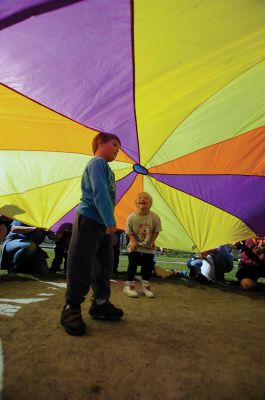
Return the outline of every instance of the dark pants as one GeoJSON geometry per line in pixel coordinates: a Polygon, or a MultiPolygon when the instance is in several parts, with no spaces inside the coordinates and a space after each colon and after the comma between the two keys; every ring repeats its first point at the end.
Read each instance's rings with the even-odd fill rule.
{"type": "Polygon", "coordinates": [[[154,264],[154,254],[144,253],[139,252],[135,251],[136,252],[130,252],[128,256],[129,262],[128,268],[127,271],[127,281],[133,281],[135,276],[136,272],[138,266],[141,266],[142,275],[142,279],[148,281],[150,281],[154,264]]]}
{"type": "Polygon", "coordinates": [[[265,278],[265,265],[261,266],[249,265],[241,263],[239,263],[238,266],[238,270],[236,274],[237,279],[240,281],[247,278],[252,280],[256,282],[260,278],[265,278]]]}
{"type": "Polygon", "coordinates": [[[227,261],[222,254],[223,253],[218,252],[213,254],[212,253],[212,257],[214,262],[216,278],[217,281],[222,280],[224,280],[224,273],[226,273],[230,272],[233,268],[233,263],[228,263],[227,261]]]}
{"type": "Polygon", "coordinates": [[[114,272],[118,272],[119,261],[120,251],[120,245],[118,242],[118,244],[113,246],[114,258],[114,265],[113,270],[114,272]]]}
{"type": "Polygon", "coordinates": [[[106,227],[77,213],[73,229],[73,231],[69,247],[67,267],[67,283],[66,302],[70,305],[78,305],[82,303],[91,286],[93,290],[95,299],[104,299],[108,300],[110,296],[110,281],[113,265],[113,260],[112,235],[105,234],[106,227]]]}
{"type": "Polygon", "coordinates": [[[64,259],[64,268],[66,271],[67,267],[68,249],[62,248],[64,247],[57,247],[56,245],[54,250],[55,256],[52,262],[52,264],[50,270],[54,271],[55,272],[60,270],[61,265],[64,259]]]}

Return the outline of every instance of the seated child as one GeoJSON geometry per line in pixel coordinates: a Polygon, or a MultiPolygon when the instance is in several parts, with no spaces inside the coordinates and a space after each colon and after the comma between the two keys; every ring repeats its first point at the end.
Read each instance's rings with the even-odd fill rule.
{"type": "Polygon", "coordinates": [[[238,270],[236,276],[240,282],[241,287],[244,289],[251,289],[255,288],[258,279],[265,276],[265,237],[255,237],[257,238],[247,240],[239,243],[235,246],[241,250],[240,260],[238,266],[238,270]]]}
{"type": "Polygon", "coordinates": [[[187,265],[190,270],[190,278],[198,281],[204,283],[209,283],[216,280],[215,268],[212,256],[206,252],[203,252],[188,260],[187,265]]]}
{"type": "Polygon", "coordinates": [[[206,283],[213,281],[220,283],[225,283],[224,274],[231,271],[233,268],[233,257],[227,245],[223,245],[217,247],[201,253],[197,255],[188,261],[187,264],[190,270],[190,278],[206,283]]]}
{"type": "Polygon", "coordinates": [[[142,267],[142,292],[146,297],[150,298],[154,297],[154,293],[151,291],[150,284],[150,280],[154,264],[154,257],[156,250],[155,241],[160,231],[162,230],[159,216],[150,210],[152,203],[152,198],[147,192],[142,192],[138,194],[135,202],[136,206],[136,211],[130,214],[127,219],[126,226],[126,233],[129,237],[129,262],[127,272],[127,279],[123,291],[128,297],[138,297],[138,293],[135,289],[135,284],[134,279],[138,265],[142,267]]]}

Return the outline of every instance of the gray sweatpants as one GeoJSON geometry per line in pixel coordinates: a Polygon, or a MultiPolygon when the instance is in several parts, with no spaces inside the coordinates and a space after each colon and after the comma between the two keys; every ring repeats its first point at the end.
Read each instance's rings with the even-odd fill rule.
{"type": "Polygon", "coordinates": [[[108,300],[110,296],[110,280],[113,268],[114,257],[113,254],[113,239],[112,235],[107,235],[105,226],[83,216],[77,213],[70,242],[67,265],[67,282],[66,303],[70,305],[78,305],[82,303],[91,286],[93,290],[95,299],[104,299],[108,300]]]}

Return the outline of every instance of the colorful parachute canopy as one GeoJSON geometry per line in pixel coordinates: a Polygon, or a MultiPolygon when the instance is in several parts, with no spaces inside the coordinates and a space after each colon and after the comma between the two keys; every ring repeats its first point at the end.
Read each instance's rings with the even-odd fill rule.
{"type": "Polygon", "coordinates": [[[1,130],[0,153],[0,212],[33,225],[56,229],[56,222],[71,218],[80,198],[80,179],[87,161],[92,157],[91,140],[98,131],[116,133],[122,140],[122,149],[116,161],[111,164],[116,176],[117,186],[116,216],[119,227],[124,227],[127,215],[134,209],[134,200],[139,191],[147,191],[153,196],[153,210],[161,216],[163,230],[156,243],[164,247],[190,250],[205,250],[217,245],[235,241],[265,233],[265,23],[265,3],[259,0],[202,1],[194,0],[107,0],[59,1],[29,0],[17,1],[1,0],[0,7],[0,105],[1,130]]]}

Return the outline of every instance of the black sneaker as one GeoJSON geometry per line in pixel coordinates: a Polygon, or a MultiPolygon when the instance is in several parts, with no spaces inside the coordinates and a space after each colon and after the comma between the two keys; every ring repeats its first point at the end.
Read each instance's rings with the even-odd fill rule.
{"type": "Polygon", "coordinates": [[[100,305],[96,305],[96,301],[92,301],[92,302],[91,306],[89,310],[89,314],[92,318],[97,319],[103,319],[111,321],[119,320],[123,315],[124,314],[122,309],[115,307],[113,304],[108,301],[100,305]]]}
{"type": "Polygon", "coordinates": [[[61,315],[61,323],[64,327],[67,333],[71,335],[78,336],[83,335],[86,331],[86,325],[83,320],[81,312],[81,307],[79,306],[70,306],[70,308],[67,308],[67,305],[64,305],[61,315]]]}

